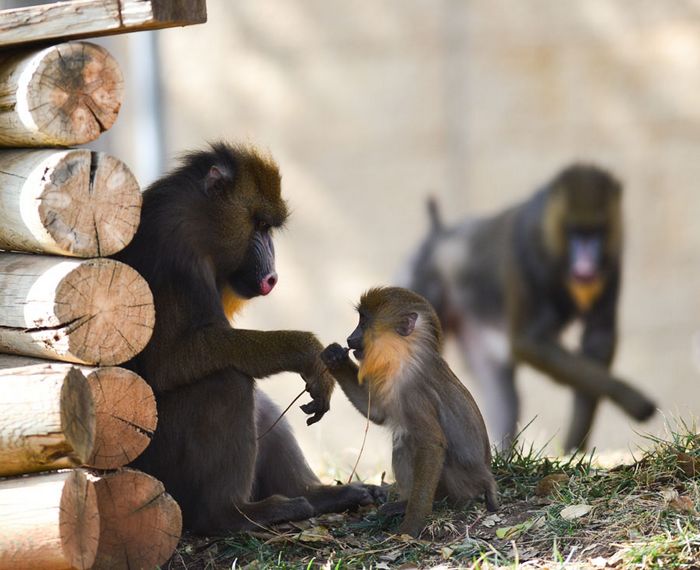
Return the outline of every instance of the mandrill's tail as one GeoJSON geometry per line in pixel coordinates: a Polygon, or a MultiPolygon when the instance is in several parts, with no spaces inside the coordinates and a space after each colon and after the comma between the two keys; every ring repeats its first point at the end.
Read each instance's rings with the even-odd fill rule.
{"type": "Polygon", "coordinates": [[[430,219],[431,223],[431,234],[435,234],[440,233],[444,230],[444,225],[440,214],[438,205],[437,200],[434,196],[430,196],[427,201],[427,206],[430,219]]]}

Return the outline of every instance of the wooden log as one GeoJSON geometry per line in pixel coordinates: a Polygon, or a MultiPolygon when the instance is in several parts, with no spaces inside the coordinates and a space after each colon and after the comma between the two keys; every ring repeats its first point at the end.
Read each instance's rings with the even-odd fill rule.
{"type": "Polygon", "coordinates": [[[92,453],[85,463],[90,466],[100,469],[114,469],[130,463],[144,451],[150,442],[157,424],[157,411],[155,398],[152,389],[139,375],[123,368],[113,367],[91,369],[84,368],[95,404],[96,416],[95,445],[92,453]]]}
{"type": "Polygon", "coordinates": [[[88,461],[93,456],[96,424],[95,408],[91,389],[82,373],[75,367],[68,365],[39,364],[31,366],[0,369],[0,476],[4,476],[78,466],[88,461]]]}
{"type": "Polygon", "coordinates": [[[198,24],[206,21],[206,0],[73,0],[68,2],[57,2],[52,4],[0,11],[0,46],[7,46],[58,39],[94,37],[143,30],[198,24]]]}
{"type": "Polygon", "coordinates": [[[45,570],[86,569],[92,567],[97,553],[100,530],[97,497],[94,484],[80,469],[58,473],[11,479],[0,481],[0,567],[4,570],[17,570],[38,569],[45,570]]]}
{"type": "Polygon", "coordinates": [[[121,250],[130,242],[137,229],[140,217],[141,193],[135,177],[124,163],[106,154],[82,149],[68,150],[0,150],[0,249],[85,257],[109,256],[121,250]]]}
{"type": "MultiPolygon", "coordinates": [[[[150,442],[157,424],[157,407],[152,389],[138,374],[123,368],[115,367],[94,368],[81,366],[79,371],[73,365],[14,355],[0,355],[0,476],[80,465],[84,465],[99,469],[115,469],[130,463],[143,452],[150,442]],[[52,409],[35,404],[32,412],[27,412],[22,396],[36,383],[48,384],[55,393],[59,391],[55,386],[61,380],[79,388],[81,398],[86,396],[95,412],[65,413],[69,417],[86,419],[70,426],[73,431],[82,430],[75,434],[71,431],[72,450],[69,456],[58,456],[56,450],[51,454],[44,439],[34,438],[22,446],[13,443],[19,430],[10,431],[5,426],[25,423],[29,429],[42,434],[41,427],[50,421],[49,414],[56,414],[52,409]],[[53,458],[55,463],[41,462],[40,452],[53,458]],[[23,453],[20,460],[11,458],[23,453]],[[9,390],[16,385],[16,391],[9,390]],[[32,449],[25,449],[31,443],[32,449]]],[[[73,391],[60,395],[72,405],[75,398],[67,399],[68,395],[74,396],[73,391]]],[[[54,423],[61,425],[58,419],[53,419],[54,423]]],[[[58,406],[53,400],[50,405],[58,406]]],[[[52,449],[58,449],[58,443],[52,449]]]]}
{"type": "Polygon", "coordinates": [[[180,508],[158,480],[144,473],[129,469],[123,469],[100,477],[95,482],[101,524],[99,545],[93,569],[97,570],[150,569],[166,562],[174,552],[182,532],[182,520],[180,508]]]}
{"type": "Polygon", "coordinates": [[[38,51],[21,51],[7,54],[0,58],[0,146],[66,146],[88,143],[110,128],[116,119],[123,97],[123,79],[118,64],[103,47],[84,42],[71,42],[44,48],[38,51]]]}
{"type": "Polygon", "coordinates": [[[152,333],[155,315],[152,295],[145,280],[131,267],[110,259],[76,260],[44,256],[1,253],[0,258],[0,352],[39,357],[92,365],[115,365],[132,358],[144,348],[152,333]]]}

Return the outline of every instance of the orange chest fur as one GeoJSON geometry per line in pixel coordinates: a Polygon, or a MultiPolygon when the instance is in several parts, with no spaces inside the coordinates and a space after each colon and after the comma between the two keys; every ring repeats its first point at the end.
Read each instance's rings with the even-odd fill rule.
{"type": "Polygon", "coordinates": [[[411,360],[411,347],[409,341],[389,333],[384,333],[365,339],[365,354],[360,364],[358,375],[358,381],[361,385],[365,380],[369,381],[374,392],[381,396],[400,372],[402,367],[411,360]]]}
{"type": "Polygon", "coordinates": [[[567,282],[567,287],[576,305],[581,312],[587,312],[595,302],[603,291],[604,283],[603,279],[598,278],[588,283],[583,283],[571,280],[567,282]]]}
{"type": "Polygon", "coordinates": [[[230,287],[226,286],[221,290],[221,300],[225,315],[229,321],[232,321],[237,313],[241,310],[247,301],[234,293],[234,292],[230,287]]]}

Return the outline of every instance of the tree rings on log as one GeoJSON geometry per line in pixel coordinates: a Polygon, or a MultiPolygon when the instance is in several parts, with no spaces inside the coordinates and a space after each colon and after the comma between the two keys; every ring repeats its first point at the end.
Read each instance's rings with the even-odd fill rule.
{"type": "Polygon", "coordinates": [[[18,570],[37,569],[46,570],[87,569],[93,567],[96,556],[100,534],[100,521],[97,497],[94,484],[81,469],[51,474],[9,479],[0,481],[0,567],[4,570],[18,570]]]}
{"type": "Polygon", "coordinates": [[[0,150],[0,212],[3,222],[0,226],[0,249],[83,257],[109,256],[121,250],[130,242],[138,227],[142,200],[139,185],[130,170],[124,163],[109,155],[84,149],[68,150],[0,150]]]}
{"type": "Polygon", "coordinates": [[[95,402],[96,416],[95,445],[92,453],[84,463],[99,469],[114,469],[130,463],[140,455],[150,443],[157,424],[157,411],[155,398],[152,389],[139,375],[126,369],[117,367],[106,367],[92,370],[84,369],[95,402]]]}
{"type": "Polygon", "coordinates": [[[123,469],[100,477],[95,482],[101,524],[99,545],[94,566],[95,570],[120,570],[126,568],[153,568],[167,561],[172,555],[180,539],[182,528],[181,512],[177,503],[165,490],[161,482],[147,474],[130,469],[123,469]]]}
{"type": "Polygon", "coordinates": [[[153,330],[155,315],[152,295],[146,281],[131,267],[111,259],[73,260],[43,256],[2,253],[0,257],[0,352],[94,365],[112,365],[124,362],[137,355],[149,341],[153,330]]]}
{"type": "Polygon", "coordinates": [[[96,139],[113,125],[123,100],[123,78],[117,62],[104,48],[88,42],[70,42],[47,47],[41,50],[10,52],[0,58],[0,145],[12,147],[25,146],[66,146],[84,144],[96,139]]]}

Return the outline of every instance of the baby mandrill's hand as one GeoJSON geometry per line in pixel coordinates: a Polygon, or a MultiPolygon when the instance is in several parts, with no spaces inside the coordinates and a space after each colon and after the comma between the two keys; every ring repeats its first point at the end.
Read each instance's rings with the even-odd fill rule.
{"type": "Polygon", "coordinates": [[[350,349],[342,347],[339,343],[333,343],[328,346],[321,352],[320,357],[322,361],[331,371],[336,370],[343,366],[349,359],[348,353],[350,349]]]}

